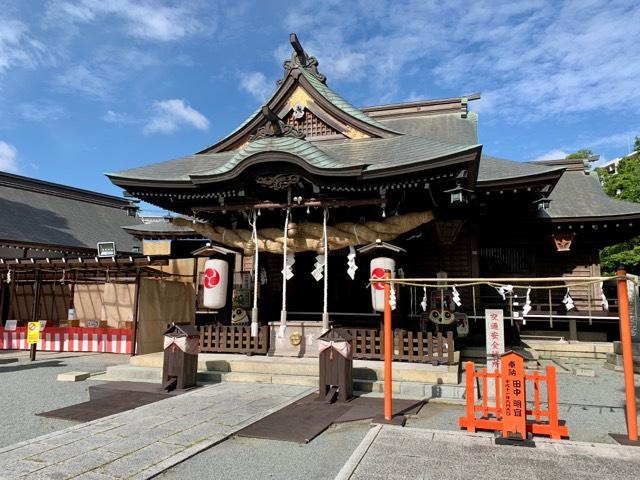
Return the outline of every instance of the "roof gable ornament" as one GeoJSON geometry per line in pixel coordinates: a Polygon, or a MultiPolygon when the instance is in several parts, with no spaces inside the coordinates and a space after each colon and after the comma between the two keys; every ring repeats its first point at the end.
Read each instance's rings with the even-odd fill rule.
{"type": "Polygon", "coordinates": [[[291,137],[301,139],[305,139],[305,134],[299,131],[292,126],[287,124],[274,113],[267,105],[262,107],[261,112],[264,117],[267,121],[265,125],[257,129],[256,133],[249,138],[250,142],[264,138],[279,137],[291,137]]]}
{"type": "MultiPolygon", "coordinates": [[[[285,78],[289,71],[293,70],[295,68],[304,68],[321,82],[326,84],[326,76],[320,73],[318,70],[319,61],[313,56],[308,56],[300,43],[296,34],[291,32],[289,39],[294,51],[290,60],[286,60],[283,65],[285,70],[285,78]]],[[[277,82],[278,85],[282,84],[284,78],[277,82]]]]}

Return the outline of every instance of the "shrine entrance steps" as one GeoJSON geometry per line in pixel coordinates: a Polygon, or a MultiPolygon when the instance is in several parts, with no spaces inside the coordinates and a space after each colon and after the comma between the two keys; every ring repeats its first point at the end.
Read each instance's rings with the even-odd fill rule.
{"type": "MultiPolygon", "coordinates": [[[[200,354],[198,358],[198,383],[203,384],[225,382],[248,383],[264,383],[307,386],[314,387],[318,385],[319,365],[317,358],[271,357],[265,356],[249,356],[238,354],[200,354]]],[[[455,363],[451,365],[439,365],[399,362],[393,363],[393,394],[409,398],[430,399],[437,398],[446,401],[462,402],[465,394],[465,387],[461,380],[459,358],[459,352],[456,352],[455,363]]],[[[134,381],[161,382],[163,356],[161,352],[132,357],[129,364],[108,367],[106,374],[92,377],[95,380],[134,381]]],[[[378,394],[383,393],[384,369],[383,362],[368,360],[354,360],[353,376],[355,392],[378,394]]]]}

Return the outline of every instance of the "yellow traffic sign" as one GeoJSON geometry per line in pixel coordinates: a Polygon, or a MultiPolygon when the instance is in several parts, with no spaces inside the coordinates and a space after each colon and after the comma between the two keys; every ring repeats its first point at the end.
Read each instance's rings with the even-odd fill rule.
{"type": "Polygon", "coordinates": [[[40,322],[28,322],[27,333],[27,344],[37,344],[39,341],[40,326],[40,322]]]}

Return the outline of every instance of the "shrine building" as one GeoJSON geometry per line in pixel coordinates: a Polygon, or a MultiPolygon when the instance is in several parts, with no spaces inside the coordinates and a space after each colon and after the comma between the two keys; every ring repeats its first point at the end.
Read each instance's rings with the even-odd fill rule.
{"type": "MultiPolygon", "coordinates": [[[[197,323],[244,327],[243,335],[264,335],[272,353],[304,355],[313,349],[314,339],[330,326],[379,332],[381,318],[369,280],[374,268],[390,269],[397,278],[481,278],[560,277],[567,280],[600,276],[599,249],[640,235],[640,205],[606,197],[588,159],[517,162],[490,156],[478,139],[478,116],[471,109],[480,94],[356,108],[332,89],[317,59],[308,54],[294,35],[290,36],[293,50],[273,95],[231,133],[198,152],[180,158],[107,174],[112,182],[125,190],[126,195],[175,213],[172,223],[126,227],[139,239],[181,242],[186,238],[208,239],[210,245],[194,253],[225,263],[223,270],[200,268],[201,288],[224,284],[223,296],[208,304],[206,291],[200,291],[198,311],[212,312],[199,318],[197,323]]],[[[531,308],[523,314],[524,289],[506,296],[488,286],[459,288],[460,306],[453,307],[450,291],[438,288],[404,287],[396,292],[394,326],[413,335],[452,332],[456,343],[484,344],[484,308],[504,309],[509,343],[528,333],[607,341],[617,339],[617,315],[601,284],[570,289],[573,308],[566,308],[566,289],[527,292],[531,308]],[[433,318],[448,309],[451,318],[433,318]]]]}

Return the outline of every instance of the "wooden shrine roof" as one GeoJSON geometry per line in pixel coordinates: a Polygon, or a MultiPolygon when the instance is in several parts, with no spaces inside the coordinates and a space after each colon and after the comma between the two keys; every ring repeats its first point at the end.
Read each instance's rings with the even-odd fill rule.
{"type": "MultiPolygon", "coordinates": [[[[111,182],[124,188],[132,195],[159,206],[189,215],[200,205],[207,205],[217,198],[219,211],[226,211],[229,204],[224,198],[244,198],[247,184],[259,183],[259,173],[252,179],[245,172],[251,167],[263,170],[284,168],[294,171],[290,185],[297,185],[300,178],[312,177],[313,194],[344,192],[348,198],[352,192],[381,191],[412,188],[446,193],[453,182],[470,191],[481,192],[524,189],[549,195],[550,207],[535,218],[566,219],[640,216],[640,207],[606,197],[595,177],[570,161],[534,162],[518,162],[481,155],[482,145],[478,143],[477,116],[468,110],[468,101],[478,99],[479,95],[369,107],[358,109],[330,89],[324,76],[318,70],[318,61],[303,50],[296,36],[292,35],[290,40],[295,53],[285,64],[285,74],[270,99],[235,130],[213,145],[195,154],[168,161],[108,174],[111,182]],[[304,124],[310,118],[311,125],[304,124]]],[[[273,177],[271,188],[279,185],[273,177]]]]}
{"type": "Polygon", "coordinates": [[[549,196],[550,204],[545,213],[548,218],[556,220],[599,219],[605,218],[616,219],[640,219],[640,204],[609,197],[603,190],[598,177],[596,173],[576,170],[570,170],[564,172],[549,196]]]}
{"type": "Polygon", "coordinates": [[[258,140],[249,144],[239,151],[194,155],[130,170],[108,174],[111,180],[118,185],[127,188],[131,186],[164,186],[169,187],[186,186],[229,179],[241,173],[251,160],[260,153],[269,153],[290,154],[303,168],[328,176],[341,176],[348,175],[358,177],[377,176],[381,173],[403,171],[417,164],[424,169],[436,164],[440,166],[440,160],[466,154],[479,155],[481,145],[468,145],[452,144],[426,138],[407,135],[395,137],[328,141],[314,144],[304,140],[288,137],[281,137],[258,140]]]}
{"type": "Polygon", "coordinates": [[[114,241],[121,252],[132,252],[137,240],[126,233],[121,227],[139,222],[135,215],[129,215],[128,210],[137,208],[129,200],[11,174],[0,173],[0,245],[38,245],[42,247],[51,246],[58,250],[96,249],[97,241],[114,241]]]}

